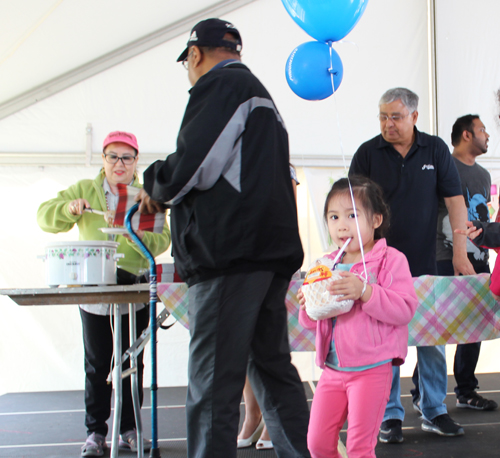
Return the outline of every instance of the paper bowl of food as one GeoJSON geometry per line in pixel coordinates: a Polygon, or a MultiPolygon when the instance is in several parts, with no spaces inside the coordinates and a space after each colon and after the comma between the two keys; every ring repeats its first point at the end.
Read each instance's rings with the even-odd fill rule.
{"type": "Polygon", "coordinates": [[[307,272],[304,282],[301,288],[305,298],[305,308],[306,312],[311,319],[316,320],[331,318],[349,312],[354,304],[354,300],[342,300],[343,296],[333,295],[328,291],[327,286],[334,281],[342,278],[339,273],[328,266],[329,262],[323,263],[320,261],[307,272]]]}

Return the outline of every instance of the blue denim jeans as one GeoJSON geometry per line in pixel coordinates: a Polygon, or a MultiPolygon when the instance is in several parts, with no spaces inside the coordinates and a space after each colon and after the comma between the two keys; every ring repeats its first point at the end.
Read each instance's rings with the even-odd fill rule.
{"type": "MultiPolygon", "coordinates": [[[[429,346],[417,347],[418,368],[419,374],[420,406],[424,419],[431,420],[440,415],[447,413],[447,408],[444,402],[447,391],[447,370],[445,352],[445,345],[441,346],[429,346]]],[[[395,419],[404,420],[404,409],[401,403],[400,396],[401,392],[400,385],[400,374],[399,367],[393,367],[393,378],[390,397],[385,411],[384,420],[395,419]]]]}
{"type": "Polygon", "coordinates": [[[390,396],[386,408],[383,420],[384,421],[392,419],[404,420],[405,412],[400,400],[401,389],[400,386],[400,366],[393,366],[393,375],[390,396]]]}

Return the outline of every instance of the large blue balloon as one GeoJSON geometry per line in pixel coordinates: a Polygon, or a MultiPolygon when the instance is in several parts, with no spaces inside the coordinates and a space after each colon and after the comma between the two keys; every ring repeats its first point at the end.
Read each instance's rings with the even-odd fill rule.
{"type": "Polygon", "coordinates": [[[360,19],[366,8],[368,0],[282,0],[282,2],[288,12],[293,19],[304,31],[317,40],[326,42],[331,41],[338,41],[345,37],[354,27],[360,19]]]}
{"type": "Polygon", "coordinates": [[[300,97],[307,100],[322,100],[330,96],[339,86],[342,80],[343,74],[343,66],[340,58],[336,51],[325,43],[314,41],[301,44],[293,50],[288,59],[286,65],[286,78],[289,85],[293,92],[300,97]],[[333,77],[333,88],[332,85],[332,75],[333,77]]]}

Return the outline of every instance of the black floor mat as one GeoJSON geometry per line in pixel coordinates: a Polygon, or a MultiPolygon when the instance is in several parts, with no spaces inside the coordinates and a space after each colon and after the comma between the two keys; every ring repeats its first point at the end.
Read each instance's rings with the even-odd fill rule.
{"type": "MultiPolygon", "coordinates": [[[[79,457],[85,434],[83,403],[83,391],[65,392],[13,393],[0,396],[0,458],[19,458],[23,457],[56,458],[79,457]]],[[[453,392],[454,380],[449,376],[449,394],[446,399],[449,414],[465,428],[465,436],[456,438],[441,437],[421,430],[419,415],[412,409],[410,393],[411,379],[402,377],[402,400],[407,413],[403,427],[405,442],[399,445],[378,444],[376,450],[377,458],[423,457],[428,458],[487,458],[500,456],[500,411],[486,412],[456,408],[453,392]]],[[[159,446],[162,458],[186,458],[185,400],[186,387],[170,387],[158,389],[158,406],[159,446]]],[[[480,393],[500,404],[500,374],[479,374],[480,393]]],[[[270,458],[276,456],[273,450],[260,451],[250,447],[238,451],[238,458],[270,458]]],[[[145,393],[145,400],[142,414],[145,434],[149,437],[150,425],[149,393],[145,393]]],[[[307,395],[310,401],[313,395],[309,383],[304,383],[307,395]]],[[[120,450],[120,457],[135,457],[135,453],[120,450]]],[[[345,444],[347,434],[343,431],[340,437],[345,444]]],[[[110,441],[111,432],[107,435],[110,441]]],[[[109,456],[109,448],[105,455],[109,456]]]]}

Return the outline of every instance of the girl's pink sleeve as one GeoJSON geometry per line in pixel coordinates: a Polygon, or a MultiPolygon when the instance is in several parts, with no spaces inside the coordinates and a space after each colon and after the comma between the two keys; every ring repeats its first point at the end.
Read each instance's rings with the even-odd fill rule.
{"type": "Polygon", "coordinates": [[[500,296],[500,256],[497,256],[495,263],[495,265],[490,278],[490,289],[492,293],[498,296],[500,296]]]}
{"type": "Polygon", "coordinates": [[[372,284],[372,296],[367,302],[362,304],[363,311],[377,320],[394,326],[407,325],[412,319],[418,306],[418,301],[409,267],[408,262],[404,254],[393,248],[389,248],[387,254],[387,263],[385,268],[390,274],[390,281],[382,286],[378,284],[372,284]]]}
{"type": "Polygon", "coordinates": [[[302,327],[308,329],[316,329],[316,328],[317,321],[310,319],[305,310],[300,309],[299,312],[299,322],[302,327]]]}

